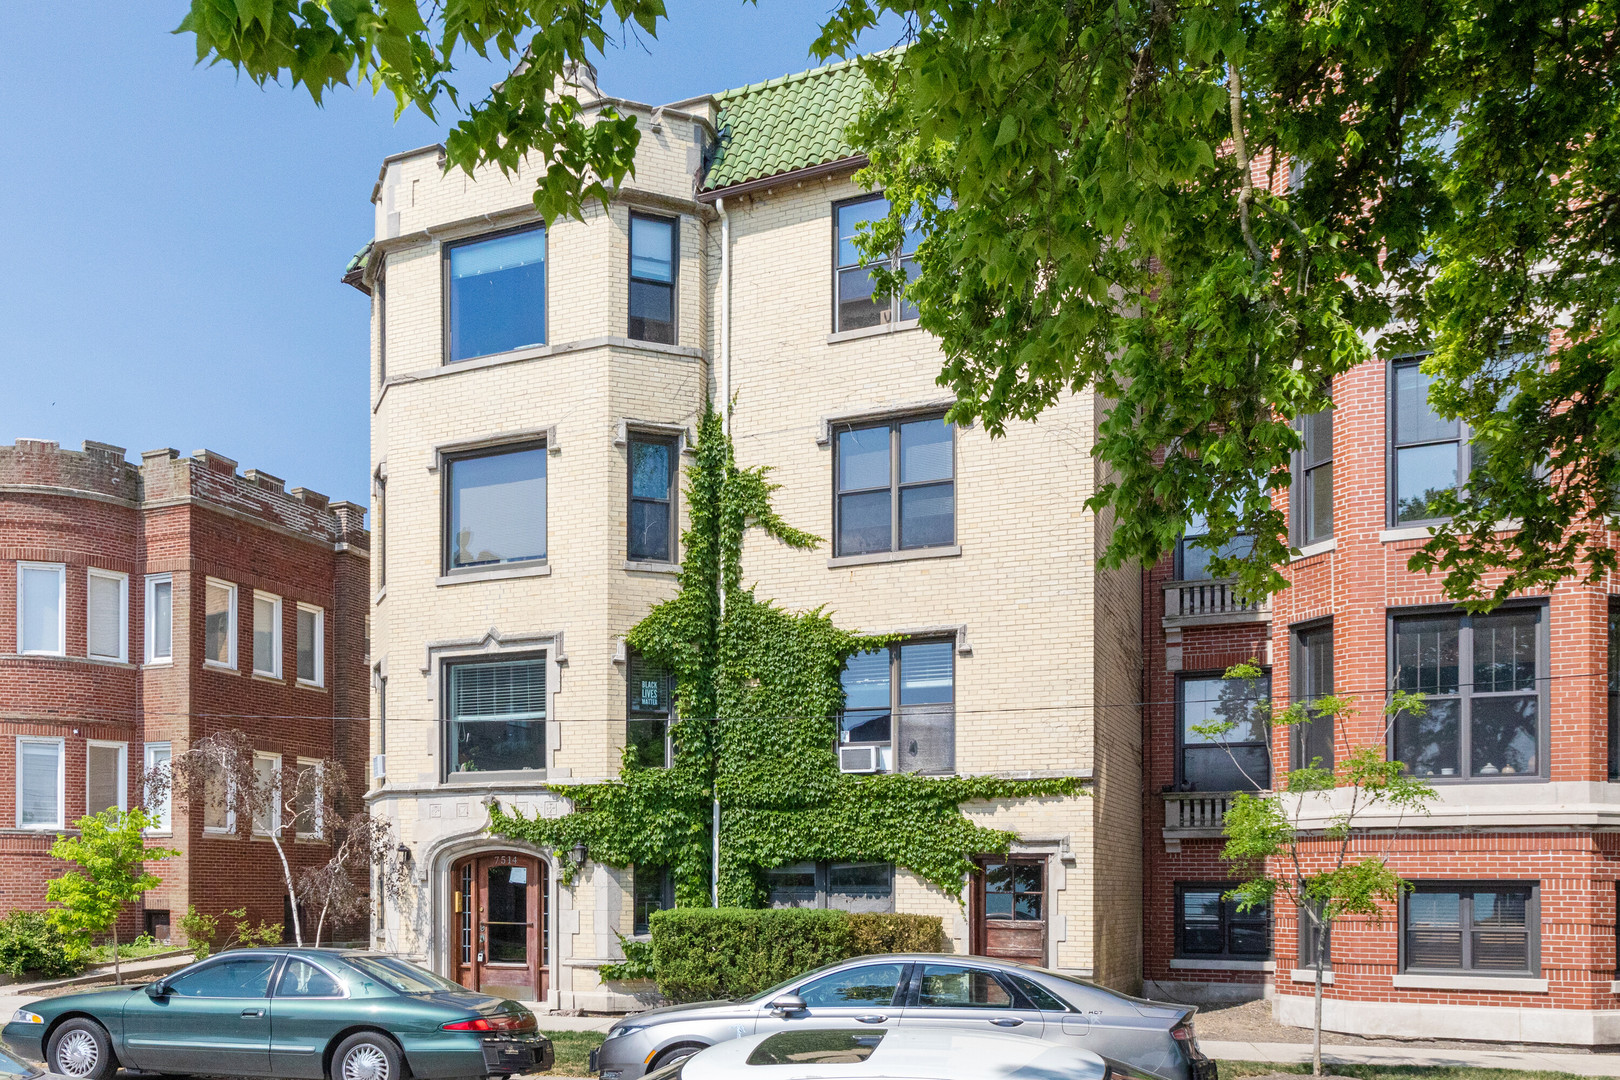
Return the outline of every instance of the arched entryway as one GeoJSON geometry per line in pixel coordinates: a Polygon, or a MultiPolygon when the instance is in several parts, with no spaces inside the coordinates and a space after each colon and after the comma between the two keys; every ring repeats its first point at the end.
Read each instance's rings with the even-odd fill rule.
{"type": "Polygon", "coordinates": [[[513,851],[475,854],[451,865],[451,969],[456,980],[470,989],[519,1000],[544,1000],[549,990],[550,935],[547,914],[548,877],[546,864],[535,856],[513,851]]]}

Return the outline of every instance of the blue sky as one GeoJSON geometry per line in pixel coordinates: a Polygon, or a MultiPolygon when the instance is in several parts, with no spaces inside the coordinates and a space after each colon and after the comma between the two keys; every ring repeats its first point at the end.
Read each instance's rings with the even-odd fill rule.
{"type": "MultiPolygon", "coordinates": [[[[366,300],[337,279],[348,257],[370,236],[370,191],[383,155],[442,140],[442,130],[412,111],[394,123],[390,103],[363,93],[337,93],[318,109],[302,91],[256,87],[225,67],[197,68],[192,38],[172,35],[187,6],[178,0],[93,1],[81,4],[11,4],[0,24],[0,115],[5,115],[10,161],[0,175],[0,204],[9,238],[0,252],[0,444],[31,436],[75,447],[85,438],[142,450],[171,445],[184,453],[204,447],[335,498],[367,500],[366,300]]],[[[658,104],[812,67],[807,49],[831,0],[668,0],[671,20],[659,37],[611,46],[598,64],[601,86],[610,94],[658,104]]],[[[887,47],[898,34],[887,29],[864,44],[887,47]]]]}

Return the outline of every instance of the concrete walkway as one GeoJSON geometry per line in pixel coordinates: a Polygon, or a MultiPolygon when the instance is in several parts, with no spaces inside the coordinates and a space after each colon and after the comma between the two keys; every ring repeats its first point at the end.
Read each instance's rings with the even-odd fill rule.
{"type": "Polygon", "coordinates": [[[522,1003],[535,1013],[540,1031],[588,1031],[605,1033],[612,1024],[623,1018],[623,1015],[598,1015],[572,1016],[547,1012],[543,1003],[530,1001],[522,1003]]]}
{"type": "MultiPolygon", "coordinates": [[[[1507,1051],[1389,1046],[1355,1046],[1323,1044],[1323,1063],[1345,1064],[1475,1067],[1482,1068],[1561,1072],[1593,1077],[1620,1077],[1620,1054],[1571,1054],[1541,1051],[1507,1051]]],[[[1278,1063],[1304,1063],[1310,1061],[1312,1049],[1310,1044],[1200,1040],[1199,1044],[1204,1053],[1216,1059],[1278,1063]]]]}

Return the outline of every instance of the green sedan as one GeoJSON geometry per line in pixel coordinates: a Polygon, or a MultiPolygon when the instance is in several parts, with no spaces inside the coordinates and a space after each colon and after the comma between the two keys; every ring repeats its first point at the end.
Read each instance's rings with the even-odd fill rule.
{"type": "Polygon", "coordinates": [[[235,950],[206,959],[146,985],[67,995],[35,1002],[18,1011],[0,1033],[13,1050],[78,1080],[109,1080],[119,1066],[148,1073],[286,1077],[314,1080],[449,1080],[509,1075],[549,1068],[555,1058],[550,1041],[538,1033],[534,1014],[517,1002],[473,992],[396,958],[362,952],[293,948],[235,950]]]}

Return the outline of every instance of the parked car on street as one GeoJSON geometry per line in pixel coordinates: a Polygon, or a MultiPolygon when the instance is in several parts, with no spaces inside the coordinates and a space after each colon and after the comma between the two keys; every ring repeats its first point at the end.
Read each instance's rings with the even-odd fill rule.
{"type": "Polygon", "coordinates": [[[0,1050],[0,1080],[67,1080],[57,1074],[45,1072],[33,1065],[3,1050],[0,1050]]]}
{"type": "Polygon", "coordinates": [[[1105,1061],[1089,1051],[1013,1034],[967,1029],[894,1028],[840,1028],[788,1030],[730,1040],[677,1060],[648,1075],[648,1080],[817,1080],[857,1080],[868,1077],[890,1080],[1111,1080],[1112,1071],[1105,1061]]]}
{"type": "Polygon", "coordinates": [[[932,954],[864,956],[808,972],[750,998],[670,1006],[630,1015],[612,1025],[590,1064],[603,1080],[632,1080],[713,1045],[747,1036],[809,1029],[879,1027],[896,1032],[959,1030],[1017,1034],[1061,1046],[1090,1051],[1138,1075],[1159,1080],[1216,1080],[1216,1063],[1199,1052],[1191,1022],[1196,1009],[1130,997],[1060,973],[1002,960],[932,954]]]}
{"type": "Polygon", "coordinates": [[[329,1080],[431,1080],[509,1075],[550,1068],[555,1056],[549,1040],[538,1033],[535,1016],[518,1002],[473,992],[397,958],[363,952],[296,948],[267,948],[225,952],[144,985],[65,995],[31,1003],[18,1011],[0,1033],[12,1050],[74,1080],[109,1080],[119,1066],[151,1073],[259,1076],[329,1080]]]}

